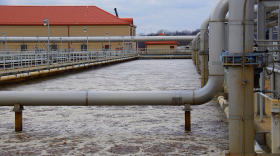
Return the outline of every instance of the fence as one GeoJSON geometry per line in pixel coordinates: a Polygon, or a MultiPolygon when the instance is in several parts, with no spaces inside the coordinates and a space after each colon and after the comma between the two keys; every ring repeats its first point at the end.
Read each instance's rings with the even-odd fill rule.
{"type": "Polygon", "coordinates": [[[190,55],[191,53],[191,51],[185,51],[174,49],[144,49],[146,50],[141,50],[140,53],[140,55],[190,55]]]}
{"type": "Polygon", "coordinates": [[[54,66],[66,64],[74,64],[86,62],[103,61],[119,58],[126,57],[134,56],[138,54],[137,51],[133,50],[127,51],[129,50],[120,50],[114,51],[110,50],[104,51],[75,51],[75,49],[71,49],[71,51],[51,51],[48,53],[45,51],[14,51],[8,50],[10,51],[1,51],[0,56],[0,71],[5,72],[8,70],[11,71],[27,69],[32,68],[43,67],[50,68],[54,66]]]}

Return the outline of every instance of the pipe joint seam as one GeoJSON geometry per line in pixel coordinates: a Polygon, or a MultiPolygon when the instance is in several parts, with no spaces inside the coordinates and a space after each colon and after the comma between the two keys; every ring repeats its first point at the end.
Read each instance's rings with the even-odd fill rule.
{"type": "Polygon", "coordinates": [[[228,22],[229,27],[230,26],[235,25],[244,25],[242,24],[249,25],[254,25],[254,20],[244,20],[246,21],[242,20],[232,20],[228,22]]]}
{"type": "Polygon", "coordinates": [[[229,114],[229,119],[236,120],[250,120],[254,119],[254,115],[246,115],[243,117],[244,116],[233,115],[229,114]]]}
{"type": "Polygon", "coordinates": [[[209,76],[224,76],[224,74],[209,74],[209,76]]]}
{"type": "Polygon", "coordinates": [[[227,22],[227,20],[211,20],[208,22],[227,22]]]}

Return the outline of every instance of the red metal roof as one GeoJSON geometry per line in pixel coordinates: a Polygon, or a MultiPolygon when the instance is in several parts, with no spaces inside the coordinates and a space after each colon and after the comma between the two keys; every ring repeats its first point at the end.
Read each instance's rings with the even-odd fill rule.
{"type": "Polygon", "coordinates": [[[176,41],[149,41],[144,43],[146,44],[144,45],[176,45],[179,43],[176,41]]]}
{"type": "Polygon", "coordinates": [[[121,19],[126,21],[132,24],[133,24],[133,18],[121,18],[121,19]]]}
{"type": "Polygon", "coordinates": [[[0,25],[43,25],[43,19],[48,18],[50,25],[130,25],[134,26],[134,25],[106,11],[95,6],[18,6],[4,5],[0,5],[0,14],[1,16],[0,21],[0,25]]]}

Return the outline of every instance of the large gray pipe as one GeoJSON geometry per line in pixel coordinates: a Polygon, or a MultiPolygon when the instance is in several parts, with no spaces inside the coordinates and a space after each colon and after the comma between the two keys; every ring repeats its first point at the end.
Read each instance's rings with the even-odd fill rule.
{"type": "Polygon", "coordinates": [[[194,105],[203,104],[209,101],[220,91],[221,85],[215,85],[224,80],[221,76],[219,79],[209,79],[209,81],[205,87],[201,89],[195,90],[164,91],[38,91],[23,92],[19,91],[0,91],[0,106],[14,106],[14,104],[20,104],[26,106],[89,106],[116,105],[175,105],[193,104],[194,105]]]}
{"type": "MultiPolygon", "coordinates": [[[[245,59],[241,59],[244,61],[242,66],[228,66],[229,76],[228,86],[229,90],[229,148],[230,154],[235,155],[255,155],[254,148],[254,101],[253,103],[254,68],[253,66],[248,66],[244,64],[245,59]]],[[[230,0],[229,6],[230,10],[229,19],[229,54],[243,54],[244,58],[245,58],[244,54],[251,53],[253,48],[254,26],[254,0],[230,0]]]]}
{"type": "Polygon", "coordinates": [[[121,91],[123,92],[115,91],[72,91],[74,92],[64,91],[55,92],[51,91],[37,92],[14,92],[4,91],[0,92],[0,106],[12,106],[16,103],[23,105],[40,106],[55,105],[59,106],[80,105],[153,105],[180,105],[189,104],[196,105],[203,104],[213,99],[216,94],[220,91],[223,85],[223,67],[219,60],[219,56],[224,46],[224,22],[225,16],[228,10],[228,0],[219,0],[212,10],[210,18],[212,25],[212,30],[210,24],[210,40],[215,39],[215,45],[210,46],[210,55],[212,56],[209,61],[211,66],[215,66],[215,68],[211,68],[208,83],[203,88],[196,90],[172,91],[121,91]]]}
{"type": "Polygon", "coordinates": [[[200,29],[201,34],[200,37],[200,49],[199,53],[202,53],[201,58],[201,87],[204,87],[208,80],[208,73],[209,75],[208,68],[208,36],[208,32],[207,34],[209,23],[209,17],[202,22],[200,29]]]}
{"type": "MultiPolygon", "coordinates": [[[[121,42],[126,41],[124,42],[137,41],[191,41],[196,36],[123,36],[125,37],[117,36],[109,36],[111,37],[105,36],[97,36],[95,37],[88,37],[88,41],[91,42],[109,42],[109,40],[112,42],[121,42]]],[[[31,42],[38,42],[38,40],[41,42],[46,42],[48,41],[48,37],[39,37],[39,39],[36,37],[8,37],[7,35],[6,40],[8,42],[22,42],[26,43],[31,42]]],[[[50,37],[49,40],[51,42],[87,42],[87,37],[50,37]]],[[[5,41],[5,37],[0,37],[0,42],[4,42],[5,41]]]]}
{"type": "Polygon", "coordinates": [[[200,63],[199,59],[199,55],[198,52],[200,48],[199,46],[200,44],[200,40],[201,32],[198,32],[195,38],[195,53],[196,59],[195,57],[196,62],[195,66],[196,65],[197,72],[198,70],[200,67],[199,68],[200,64],[198,63],[200,63]]]}
{"type": "Polygon", "coordinates": [[[198,68],[197,64],[198,60],[197,58],[198,54],[198,49],[199,49],[198,45],[199,41],[200,33],[199,31],[194,38],[193,38],[191,46],[192,52],[192,59],[196,67],[197,68],[198,68]]]}

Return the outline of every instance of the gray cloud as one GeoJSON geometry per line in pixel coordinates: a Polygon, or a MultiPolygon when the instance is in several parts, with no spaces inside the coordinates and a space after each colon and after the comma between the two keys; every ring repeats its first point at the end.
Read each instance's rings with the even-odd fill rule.
{"type": "Polygon", "coordinates": [[[194,30],[200,27],[201,22],[207,17],[209,17],[210,11],[217,0],[172,0],[174,1],[166,0],[103,0],[47,0],[1,0],[0,3],[2,5],[95,5],[115,15],[113,8],[118,8],[118,13],[120,17],[133,17],[134,23],[137,27],[137,34],[144,33],[144,28],[146,33],[150,33],[151,29],[155,32],[161,29],[166,29],[171,31],[178,30],[194,30]]]}

